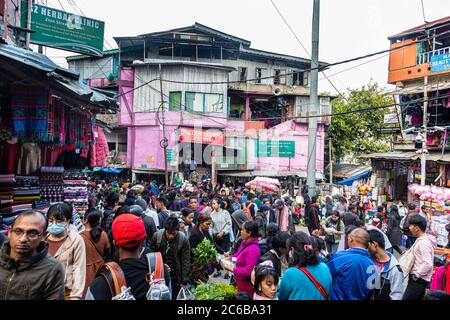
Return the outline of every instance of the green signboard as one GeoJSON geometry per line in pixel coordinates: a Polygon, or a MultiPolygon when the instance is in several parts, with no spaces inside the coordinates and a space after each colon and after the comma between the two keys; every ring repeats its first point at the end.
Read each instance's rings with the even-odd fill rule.
{"type": "Polygon", "coordinates": [[[172,162],[170,161],[174,160],[174,150],[172,149],[167,149],[167,162],[172,162]]]}
{"type": "MultiPolygon", "coordinates": [[[[30,39],[32,43],[84,54],[95,56],[102,56],[103,51],[104,33],[104,22],[51,8],[32,3],[31,30],[36,31],[31,34],[30,39]]],[[[22,1],[22,15],[21,19],[22,27],[26,28],[27,24],[27,1],[22,1]]]]}
{"type": "Polygon", "coordinates": [[[283,140],[277,141],[262,141],[258,140],[256,144],[256,151],[257,157],[278,157],[295,158],[295,145],[296,145],[295,141],[287,141],[283,140]]]}

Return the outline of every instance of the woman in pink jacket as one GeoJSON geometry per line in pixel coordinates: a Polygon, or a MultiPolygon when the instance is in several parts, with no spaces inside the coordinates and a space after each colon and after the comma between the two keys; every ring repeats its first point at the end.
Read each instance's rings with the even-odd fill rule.
{"type": "Polygon", "coordinates": [[[238,292],[247,292],[252,298],[254,294],[253,285],[251,281],[251,274],[260,259],[260,251],[258,243],[258,224],[254,221],[249,221],[244,224],[241,233],[243,241],[237,252],[231,256],[225,255],[228,258],[236,258],[236,266],[232,267],[227,265],[223,267],[234,274],[236,281],[238,292]]]}

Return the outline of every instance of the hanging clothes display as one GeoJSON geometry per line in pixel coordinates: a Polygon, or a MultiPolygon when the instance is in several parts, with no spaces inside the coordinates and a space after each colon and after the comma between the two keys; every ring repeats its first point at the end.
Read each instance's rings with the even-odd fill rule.
{"type": "Polygon", "coordinates": [[[1,162],[0,171],[1,174],[13,174],[17,171],[18,163],[20,152],[20,146],[17,139],[13,140],[9,139],[11,140],[4,141],[0,143],[0,164],[1,162]]]}
{"type": "Polygon", "coordinates": [[[17,137],[22,141],[29,142],[48,142],[49,101],[48,92],[44,88],[36,86],[11,86],[11,107],[12,113],[13,135],[17,137]]]}
{"type": "Polygon", "coordinates": [[[95,138],[94,140],[94,144],[91,149],[91,158],[90,167],[104,167],[106,164],[106,160],[109,153],[109,149],[106,137],[102,129],[98,127],[94,127],[93,130],[95,138]]]}
{"type": "Polygon", "coordinates": [[[31,175],[37,173],[41,166],[41,149],[39,145],[35,143],[24,143],[21,147],[18,168],[18,175],[31,175]]]}

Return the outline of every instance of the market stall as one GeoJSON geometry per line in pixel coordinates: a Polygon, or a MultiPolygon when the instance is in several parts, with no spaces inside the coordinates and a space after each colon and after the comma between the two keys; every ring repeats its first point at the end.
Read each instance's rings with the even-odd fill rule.
{"type": "Polygon", "coordinates": [[[77,73],[59,67],[44,55],[9,45],[0,44],[0,164],[0,229],[5,230],[23,210],[34,208],[44,211],[53,203],[69,200],[71,196],[75,197],[79,214],[87,209],[86,192],[82,190],[69,190],[64,182],[68,177],[68,170],[74,169],[80,172],[91,165],[104,165],[108,153],[105,147],[103,130],[95,123],[95,114],[113,112],[117,109],[117,103],[108,97],[93,90],[81,82],[77,73]]]}
{"type": "Polygon", "coordinates": [[[421,200],[425,206],[431,208],[432,212],[430,219],[431,221],[430,229],[435,234],[439,246],[446,247],[448,243],[448,234],[446,227],[450,222],[450,188],[439,187],[435,186],[424,186],[413,184],[408,187],[409,191],[416,196],[415,204],[419,209],[421,200]]]}

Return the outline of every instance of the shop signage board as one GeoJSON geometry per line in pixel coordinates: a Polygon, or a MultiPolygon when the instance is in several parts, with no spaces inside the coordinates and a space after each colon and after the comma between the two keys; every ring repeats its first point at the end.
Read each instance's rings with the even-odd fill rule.
{"type": "Polygon", "coordinates": [[[173,161],[174,155],[174,150],[172,149],[167,149],[167,162],[169,162],[173,161]]]}
{"type": "MultiPolygon", "coordinates": [[[[51,8],[33,3],[32,6],[31,25],[31,29],[35,31],[31,35],[30,39],[32,43],[78,53],[101,57],[103,54],[104,34],[105,22],[51,8]]],[[[27,1],[22,1],[22,9],[21,24],[24,29],[27,25],[27,1]]]]}
{"type": "Polygon", "coordinates": [[[397,114],[395,113],[393,114],[388,114],[384,115],[384,124],[389,125],[398,125],[399,123],[399,118],[397,114]]]}
{"type": "Polygon", "coordinates": [[[199,130],[192,128],[181,127],[179,130],[180,134],[179,135],[179,141],[189,143],[196,143],[210,145],[218,145],[223,146],[225,143],[225,137],[223,132],[219,130],[199,130]]]}
{"type": "Polygon", "coordinates": [[[256,144],[256,151],[257,157],[264,157],[295,158],[295,150],[296,142],[294,141],[280,140],[270,141],[264,141],[258,140],[256,144]]]}
{"type": "Polygon", "coordinates": [[[444,54],[433,56],[431,58],[431,71],[434,72],[442,72],[450,70],[450,53],[446,53],[448,54],[444,54]]]}

